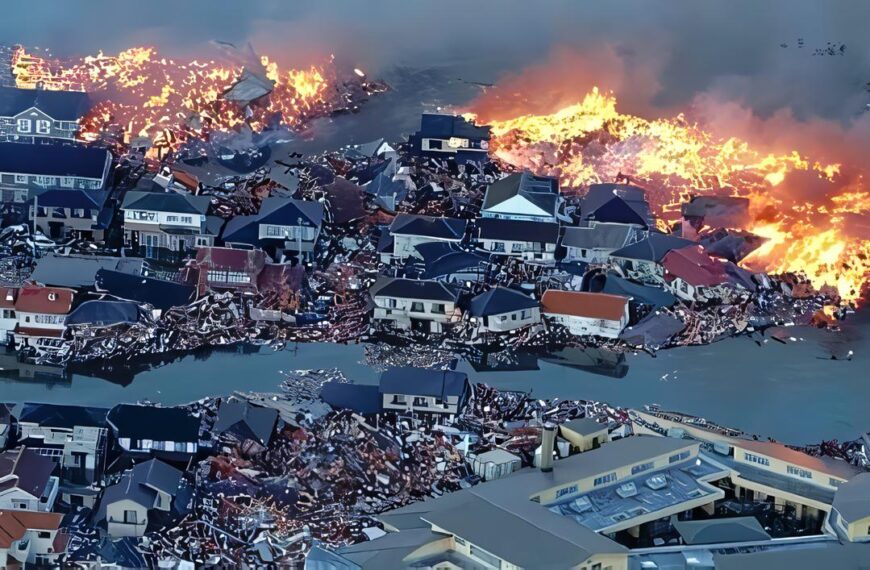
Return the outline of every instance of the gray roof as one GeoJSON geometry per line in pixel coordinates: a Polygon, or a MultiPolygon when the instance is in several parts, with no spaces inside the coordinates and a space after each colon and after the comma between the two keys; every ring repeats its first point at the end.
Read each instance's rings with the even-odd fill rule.
{"type": "Polygon", "coordinates": [[[542,222],[493,218],[481,218],[477,223],[480,239],[488,239],[512,241],[521,241],[557,244],[559,233],[559,224],[550,222],[542,222]]]}
{"type": "Polygon", "coordinates": [[[197,214],[201,215],[207,212],[211,199],[207,196],[197,196],[172,192],[157,192],[131,191],[126,193],[121,206],[122,209],[131,209],[177,213],[182,214],[197,214]]]}
{"type": "Polygon", "coordinates": [[[389,227],[390,233],[394,235],[407,235],[422,236],[450,240],[460,240],[464,236],[468,221],[462,219],[443,217],[436,217],[399,213],[389,227]]]}
{"type": "Polygon", "coordinates": [[[725,554],[721,553],[714,554],[714,562],[716,570],[770,570],[774,569],[805,570],[833,569],[840,570],[866,570],[870,565],[870,544],[842,544],[832,541],[824,543],[813,543],[754,552],[725,554]]]}
{"type": "Polygon", "coordinates": [[[64,325],[78,325],[109,326],[125,323],[129,324],[137,322],[139,317],[139,305],[130,301],[120,301],[95,299],[84,302],[71,312],[64,321],[64,325]]]}
{"type": "Polygon", "coordinates": [[[76,121],[85,115],[90,107],[90,101],[87,93],[78,91],[68,91],[37,89],[29,89],[10,87],[0,87],[0,116],[7,117],[13,117],[31,108],[35,107],[53,119],[60,121],[76,121]]]}
{"type": "Polygon", "coordinates": [[[606,249],[615,250],[624,246],[635,230],[632,226],[612,223],[599,223],[592,227],[566,227],[562,241],[563,246],[587,249],[606,249]]]}
{"type": "Polygon", "coordinates": [[[644,239],[621,248],[611,253],[611,257],[617,257],[653,261],[657,263],[661,262],[665,255],[672,250],[697,244],[692,241],[670,235],[663,234],[655,232],[650,232],[644,239]]]}
{"type": "Polygon", "coordinates": [[[501,314],[539,307],[538,301],[521,292],[504,287],[499,286],[491,289],[472,298],[469,305],[469,313],[474,316],[489,316],[501,314]]]}
{"type": "Polygon", "coordinates": [[[440,281],[430,280],[421,280],[402,278],[387,278],[378,280],[370,289],[371,296],[386,296],[399,298],[418,299],[439,301],[456,302],[459,297],[459,291],[440,281]]]}
{"type": "Polygon", "coordinates": [[[645,198],[645,191],[641,188],[632,185],[608,183],[592,184],[583,198],[580,207],[583,220],[595,219],[604,222],[631,223],[638,224],[648,227],[652,225],[652,218],[649,206],[645,198]]]}
{"type": "Polygon", "coordinates": [[[136,465],[130,470],[123,474],[119,482],[104,489],[96,516],[97,521],[105,520],[107,506],[120,500],[129,500],[149,509],[153,507],[158,490],[175,497],[182,482],[182,472],[175,468],[156,459],[152,459],[136,465]]]}
{"type": "Polygon", "coordinates": [[[519,173],[515,173],[501,179],[489,185],[484,198],[482,209],[489,209],[518,195],[521,196],[548,213],[555,214],[559,196],[558,182],[557,178],[534,176],[528,170],[519,173]]]}
{"type": "Polygon", "coordinates": [[[673,521],[673,526],[683,539],[684,543],[689,545],[763,541],[770,540],[770,536],[764,529],[755,517],[747,516],[718,519],[673,521]]]}
{"type": "Polygon", "coordinates": [[[104,269],[137,275],[142,275],[143,260],[128,258],[104,256],[78,255],[62,255],[50,253],[37,260],[37,265],[30,277],[33,281],[48,286],[71,287],[75,288],[94,287],[98,270],[104,269]]]}
{"type": "Polygon", "coordinates": [[[854,522],[870,516],[870,473],[860,473],[839,486],[835,493],[834,497],[833,506],[846,521],[850,522],[854,522]]]}
{"type": "Polygon", "coordinates": [[[251,437],[262,443],[267,443],[270,439],[278,417],[278,410],[253,405],[246,401],[234,400],[221,400],[216,421],[213,428],[214,432],[219,434],[229,431],[247,437],[251,437]]]}
{"type": "MultiPolygon", "coordinates": [[[[390,533],[372,541],[367,541],[339,548],[336,552],[344,559],[355,564],[360,568],[366,570],[375,570],[404,568],[403,559],[411,553],[421,547],[434,541],[445,539],[443,534],[433,532],[428,529],[416,529],[395,533],[390,533]]],[[[341,566],[323,566],[330,569],[341,568],[341,566]]]]}
{"type": "Polygon", "coordinates": [[[450,396],[461,397],[468,389],[468,375],[462,372],[437,370],[408,367],[399,367],[389,369],[382,373],[379,384],[380,393],[431,396],[437,396],[443,398],[450,396]]]}
{"type": "Polygon", "coordinates": [[[592,418],[577,418],[579,419],[570,420],[559,425],[581,435],[590,435],[606,429],[608,428],[608,424],[599,422],[592,418]]]}
{"type": "Polygon", "coordinates": [[[151,459],[133,467],[130,472],[133,479],[136,483],[151,487],[167,494],[173,496],[177,493],[182,480],[183,473],[179,470],[157,459],[151,459]]]}

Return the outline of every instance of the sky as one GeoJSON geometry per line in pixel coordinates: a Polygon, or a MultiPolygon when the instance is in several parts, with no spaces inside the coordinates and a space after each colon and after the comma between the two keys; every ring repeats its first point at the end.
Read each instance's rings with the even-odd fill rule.
{"type": "Polygon", "coordinates": [[[575,66],[592,82],[607,69],[620,68],[615,82],[627,104],[638,109],[676,109],[694,102],[701,93],[739,102],[763,118],[785,109],[801,120],[824,119],[847,124],[859,118],[870,98],[864,86],[870,79],[870,42],[865,26],[870,19],[870,3],[854,0],[813,1],[797,0],[730,0],[726,2],[698,2],[694,0],[614,0],[603,2],[503,0],[499,1],[313,0],[150,0],[144,3],[113,0],[46,0],[34,1],[4,0],[5,17],[0,20],[0,42],[46,47],[58,54],[78,55],[103,50],[107,53],[137,44],[154,45],[168,55],[215,55],[209,41],[251,42],[257,50],[288,64],[304,64],[333,53],[338,61],[383,74],[396,66],[456,68],[470,79],[489,82],[566,53],[585,63],[575,66]],[[846,44],[845,56],[812,56],[813,51],[829,43],[846,44]]]}

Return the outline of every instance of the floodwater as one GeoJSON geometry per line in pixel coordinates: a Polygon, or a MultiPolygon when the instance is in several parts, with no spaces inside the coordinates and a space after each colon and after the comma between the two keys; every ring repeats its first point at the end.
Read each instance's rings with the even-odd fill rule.
{"type": "MultiPolygon", "coordinates": [[[[866,406],[870,399],[870,384],[866,372],[870,367],[870,343],[866,336],[870,320],[865,312],[848,321],[841,333],[804,329],[790,330],[796,340],[784,344],[768,339],[735,338],[707,346],[666,350],[653,357],[645,354],[629,355],[624,361],[579,351],[542,360],[530,355],[519,359],[524,370],[478,371],[464,361],[458,366],[474,379],[505,389],[531,390],[535,396],[603,400],[619,406],[640,406],[651,403],[791,443],[815,443],[827,438],[853,439],[870,427],[866,406]],[[851,361],[844,358],[849,350],[855,351],[851,361]]],[[[0,402],[38,401],[103,406],[146,399],[167,404],[184,403],[207,396],[228,394],[235,390],[276,391],[283,370],[338,367],[350,378],[361,383],[376,383],[377,372],[365,365],[363,345],[308,344],[277,352],[267,348],[256,351],[213,351],[210,355],[185,356],[165,365],[143,370],[131,378],[120,374],[111,381],[79,374],[62,381],[25,380],[0,378],[0,402]]],[[[309,139],[292,145],[292,150],[308,153],[383,137],[393,140],[414,130],[422,111],[465,102],[479,92],[480,87],[447,71],[398,69],[388,78],[395,90],[368,103],[360,113],[318,122],[309,139]]]]}

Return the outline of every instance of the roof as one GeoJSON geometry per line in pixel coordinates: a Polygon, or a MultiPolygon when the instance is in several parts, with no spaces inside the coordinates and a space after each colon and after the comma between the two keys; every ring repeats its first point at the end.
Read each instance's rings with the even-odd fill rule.
{"type": "Polygon", "coordinates": [[[845,479],[849,479],[858,474],[863,473],[862,469],[842,460],[821,456],[813,456],[790,448],[778,442],[744,440],[740,439],[732,442],[735,447],[759,453],[789,463],[845,479]]]}
{"type": "Polygon", "coordinates": [[[328,198],[330,217],[331,222],[337,224],[345,224],[364,217],[367,213],[364,207],[362,198],[363,190],[360,186],[341,177],[335,177],[334,181],[324,187],[328,198]]]}
{"type": "Polygon", "coordinates": [[[212,199],[207,196],[197,196],[173,192],[160,192],[130,191],[125,194],[121,207],[125,210],[139,210],[165,212],[184,214],[205,215],[212,199]]]}
{"type": "Polygon", "coordinates": [[[478,126],[459,116],[439,114],[423,114],[421,118],[421,123],[420,134],[431,137],[447,138],[454,137],[486,139],[490,139],[490,128],[487,126],[478,126]]]}
{"type": "Polygon", "coordinates": [[[452,302],[456,302],[459,297],[459,291],[441,281],[400,278],[387,278],[377,280],[370,290],[371,297],[382,296],[452,302]]]}
{"type": "Polygon", "coordinates": [[[559,197],[559,187],[558,178],[537,176],[526,170],[522,172],[511,174],[489,185],[486,191],[482,208],[484,210],[490,209],[516,196],[521,196],[545,212],[555,215],[559,197]]]}
{"type": "Polygon", "coordinates": [[[366,193],[375,196],[376,203],[384,209],[388,211],[394,211],[394,206],[404,200],[408,193],[408,189],[405,183],[400,180],[394,180],[389,176],[383,173],[379,173],[378,175],[363,187],[366,193]],[[394,198],[395,204],[389,204],[385,198],[394,198]]]}
{"type": "Polygon", "coordinates": [[[765,541],[772,539],[755,517],[745,516],[720,519],[696,520],[675,520],[671,523],[687,545],[727,543],[742,542],[765,541]]]}
{"type": "Polygon", "coordinates": [[[265,264],[265,253],[259,249],[241,249],[218,247],[200,247],[196,252],[196,262],[212,268],[218,268],[242,272],[254,276],[258,275],[262,270],[265,264]]]}
{"type": "Polygon", "coordinates": [[[602,319],[618,321],[623,318],[627,309],[629,298],[623,296],[598,293],[563,291],[551,289],[545,292],[541,299],[542,311],[546,313],[585,317],[595,319],[602,319]]]}
{"type": "Polygon", "coordinates": [[[650,232],[644,239],[614,251],[610,255],[614,257],[652,261],[659,263],[669,251],[687,246],[694,245],[694,242],[681,238],[655,232],[650,232]]]}
{"type": "Polygon", "coordinates": [[[480,239],[491,239],[515,241],[522,241],[548,243],[557,243],[559,234],[559,224],[555,223],[489,218],[480,218],[477,223],[480,239]]]}
{"type": "Polygon", "coordinates": [[[55,462],[51,458],[43,456],[25,447],[20,447],[13,450],[8,450],[0,455],[0,479],[12,475],[17,478],[15,486],[36,498],[40,498],[48,485],[50,477],[56,466],[55,462]]]}
{"type": "Polygon", "coordinates": [[[865,518],[870,517],[870,473],[860,473],[839,486],[834,495],[834,500],[832,505],[847,522],[855,522],[865,518]]]}
{"type": "Polygon", "coordinates": [[[97,210],[103,209],[110,193],[108,189],[92,190],[50,187],[52,188],[31,188],[28,193],[28,201],[32,202],[37,197],[39,207],[97,210]]]}
{"type": "Polygon", "coordinates": [[[179,283],[104,269],[100,269],[96,274],[95,282],[98,290],[107,292],[117,297],[124,298],[150,305],[157,309],[164,310],[177,306],[185,306],[193,300],[195,292],[195,287],[179,283]]]}
{"type": "MultiPolygon", "coordinates": [[[[427,544],[446,538],[443,534],[433,532],[427,528],[395,533],[389,533],[374,540],[357,543],[339,548],[337,552],[346,563],[355,564],[350,568],[369,570],[408,568],[410,566],[403,562],[405,558],[427,544]]],[[[340,570],[347,567],[335,565],[331,563],[313,567],[331,570],[340,570]]],[[[308,569],[308,559],[305,568],[308,569]]]]}
{"type": "Polygon", "coordinates": [[[477,252],[469,252],[461,249],[453,243],[439,242],[435,241],[421,243],[414,246],[423,259],[425,267],[424,277],[429,278],[435,278],[456,273],[461,273],[466,271],[477,272],[481,271],[481,264],[487,262],[487,257],[477,252]]]}
{"type": "Polygon", "coordinates": [[[581,435],[590,435],[608,429],[607,423],[602,423],[592,418],[579,418],[564,422],[558,427],[570,430],[581,435]]]}
{"type": "Polygon", "coordinates": [[[131,324],[139,321],[139,306],[135,303],[128,301],[98,300],[90,300],[81,304],[66,317],[65,325],[111,326],[118,324],[131,324]]]}
{"type": "Polygon", "coordinates": [[[350,409],[362,414],[375,414],[382,411],[382,397],[378,386],[343,383],[332,381],[323,385],[320,394],[321,399],[335,409],[350,409]]]}
{"type": "Polygon", "coordinates": [[[102,180],[107,160],[111,156],[109,151],[100,148],[78,145],[12,143],[0,142],[0,172],[62,177],[78,177],[102,180]]]}
{"type": "Polygon", "coordinates": [[[71,429],[77,426],[84,427],[106,427],[106,416],[109,410],[104,408],[92,408],[80,406],[39,403],[25,403],[19,415],[19,422],[27,422],[47,427],[71,429]]]}
{"type": "Polygon", "coordinates": [[[636,186],[623,184],[603,183],[591,185],[580,203],[581,216],[582,220],[593,220],[626,224],[637,224],[647,228],[653,224],[649,206],[645,198],[645,190],[636,186]]]}
{"type": "Polygon", "coordinates": [[[5,287],[0,287],[0,308],[14,308],[18,290],[17,288],[5,287]]]}
{"type": "Polygon", "coordinates": [[[407,367],[390,368],[380,375],[379,390],[381,394],[401,394],[427,396],[435,396],[444,399],[448,396],[455,396],[460,397],[465,394],[469,387],[467,374],[461,372],[436,370],[407,367]]]}
{"type": "Polygon", "coordinates": [[[28,530],[59,530],[64,515],[57,513],[41,512],[10,510],[0,510],[0,548],[7,549],[15,542],[23,538],[28,530]]]}
{"type": "Polygon", "coordinates": [[[694,286],[714,286],[728,281],[723,262],[715,260],[705,253],[702,247],[698,245],[693,245],[669,251],[662,259],[662,264],[670,276],[677,277],[694,286]]]}
{"type": "Polygon", "coordinates": [[[537,308],[539,305],[538,301],[523,293],[503,287],[495,287],[487,291],[478,295],[471,299],[469,307],[469,313],[474,316],[486,316],[495,315],[517,311],[525,309],[537,308]]]}
{"type": "Polygon", "coordinates": [[[672,294],[659,287],[647,286],[632,282],[617,275],[611,272],[605,275],[603,285],[599,285],[599,289],[594,286],[589,287],[591,292],[596,292],[629,297],[632,302],[649,305],[657,308],[669,306],[673,305],[676,301],[676,297],[672,294]]]}
{"type": "Polygon", "coordinates": [[[78,91],[69,91],[38,89],[26,89],[11,87],[0,87],[0,117],[13,117],[32,108],[36,108],[55,120],[62,121],[77,121],[86,114],[91,105],[87,93],[78,91]]]}
{"type": "Polygon", "coordinates": [[[133,481],[139,484],[143,484],[167,494],[171,496],[175,496],[182,481],[183,472],[157,459],[151,459],[135,465],[130,472],[133,481]]]}
{"type": "Polygon", "coordinates": [[[824,543],[812,543],[804,545],[796,545],[790,548],[782,548],[748,552],[714,553],[713,559],[716,570],[766,570],[777,569],[800,570],[817,570],[821,568],[828,568],[840,570],[866,570],[870,565],[870,544],[839,543],[832,541],[824,543]]]}
{"type": "Polygon", "coordinates": [[[133,274],[141,274],[143,267],[143,259],[88,255],[62,255],[50,253],[36,260],[37,264],[30,278],[34,281],[43,285],[77,288],[94,288],[97,272],[101,269],[115,270],[133,274]]]}
{"type": "Polygon", "coordinates": [[[75,292],[69,289],[50,287],[27,286],[20,289],[15,305],[16,311],[36,313],[65,315],[69,313],[71,308],[75,292]]]}
{"type": "Polygon", "coordinates": [[[615,223],[598,223],[591,227],[566,227],[562,240],[562,246],[586,249],[603,249],[614,250],[623,247],[636,230],[632,226],[615,223]]]}
{"type": "Polygon", "coordinates": [[[490,463],[497,464],[516,462],[521,462],[521,457],[500,448],[494,448],[494,449],[474,456],[474,462],[480,464],[490,463]]]}
{"type": "Polygon", "coordinates": [[[117,431],[117,437],[123,437],[133,439],[150,439],[156,441],[198,442],[201,419],[180,408],[174,408],[120,404],[109,410],[108,421],[117,431]]]}
{"type": "Polygon", "coordinates": [[[468,221],[462,219],[443,217],[436,217],[399,213],[389,227],[390,233],[394,235],[406,235],[421,236],[449,240],[461,240],[464,236],[468,221]]]}
{"type": "Polygon", "coordinates": [[[238,435],[255,439],[261,443],[267,443],[270,439],[279,415],[277,409],[256,406],[246,401],[236,400],[221,400],[219,407],[216,420],[212,431],[218,434],[227,432],[242,433],[238,435]]]}

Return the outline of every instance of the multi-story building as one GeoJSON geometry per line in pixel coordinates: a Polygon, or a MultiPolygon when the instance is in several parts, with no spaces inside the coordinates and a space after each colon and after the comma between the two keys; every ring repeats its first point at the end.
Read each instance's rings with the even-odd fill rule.
{"type": "Polygon", "coordinates": [[[375,303],[374,318],[377,322],[388,323],[398,329],[437,333],[444,332],[445,328],[461,319],[461,311],[458,306],[459,294],[457,289],[441,281],[408,279],[402,278],[381,278],[370,288],[370,294],[375,303]]]}
{"type": "Polygon", "coordinates": [[[52,511],[59,489],[59,478],[52,475],[56,466],[53,460],[25,447],[19,447],[13,450],[8,450],[0,454],[0,509],[46,512],[52,511]]]}
{"type": "Polygon", "coordinates": [[[0,141],[25,142],[34,142],[42,140],[74,140],[79,130],[79,123],[90,107],[90,100],[85,92],[36,89],[25,89],[10,87],[0,87],[0,141]]]}
{"type": "MultiPolygon", "coordinates": [[[[77,193],[84,192],[96,196],[106,188],[112,163],[112,154],[104,149],[80,145],[58,144],[28,144],[0,142],[0,188],[5,202],[25,203],[39,193],[39,207],[81,210],[81,205],[73,198],[77,193]],[[59,199],[56,191],[62,192],[63,200],[59,199]]],[[[53,211],[38,215],[62,220],[61,214],[66,212],[53,211]]],[[[91,218],[92,214],[75,212],[79,218],[91,218]]]]}
{"type": "Polygon", "coordinates": [[[39,352],[53,349],[59,346],[65,329],[65,320],[71,309],[75,292],[69,289],[50,287],[27,286],[19,290],[17,298],[15,302],[16,326],[13,336],[15,345],[20,348],[33,347],[39,352]]]}

